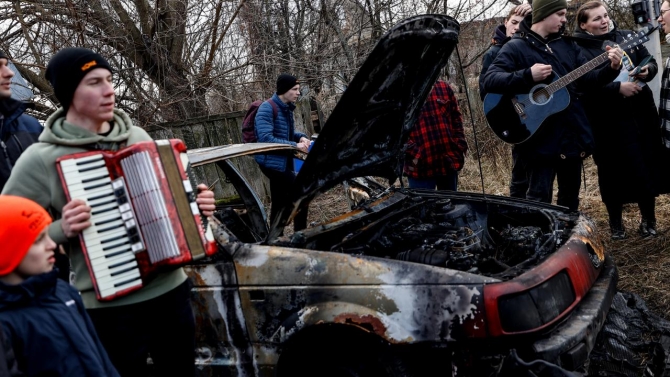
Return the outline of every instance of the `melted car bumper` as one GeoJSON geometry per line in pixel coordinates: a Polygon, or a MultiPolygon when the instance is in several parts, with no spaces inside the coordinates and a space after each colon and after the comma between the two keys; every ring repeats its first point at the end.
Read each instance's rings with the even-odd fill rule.
{"type": "Polygon", "coordinates": [[[602,270],[598,278],[582,301],[577,305],[568,318],[553,331],[532,344],[532,351],[536,357],[555,363],[572,371],[583,364],[594,346],[596,337],[604,323],[615,293],[618,279],[617,269],[611,256],[607,256],[602,270]]]}

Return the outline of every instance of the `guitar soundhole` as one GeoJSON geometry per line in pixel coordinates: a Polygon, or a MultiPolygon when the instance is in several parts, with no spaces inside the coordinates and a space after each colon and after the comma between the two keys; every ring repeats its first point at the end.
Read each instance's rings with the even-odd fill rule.
{"type": "Polygon", "coordinates": [[[536,91],[532,94],[533,102],[539,105],[544,104],[549,101],[551,96],[550,95],[546,89],[543,88],[536,91]]]}

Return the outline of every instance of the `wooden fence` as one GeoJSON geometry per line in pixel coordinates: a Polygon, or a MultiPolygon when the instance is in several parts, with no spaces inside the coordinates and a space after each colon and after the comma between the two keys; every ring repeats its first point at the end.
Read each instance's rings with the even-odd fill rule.
{"type": "MultiPolygon", "coordinates": [[[[234,112],[189,119],[188,120],[151,125],[146,128],[147,132],[155,139],[166,139],[175,138],[183,140],[189,149],[193,149],[238,143],[242,143],[241,127],[245,111],[234,112]]],[[[296,103],[296,109],[294,113],[296,130],[311,135],[320,131],[320,127],[323,122],[323,118],[317,104],[304,97],[296,103]]],[[[249,156],[244,156],[231,161],[250,183],[261,199],[267,202],[269,197],[269,181],[261,172],[253,158],[249,156]]],[[[209,165],[195,168],[194,173],[197,182],[202,182],[209,186],[215,183],[214,190],[217,198],[227,198],[237,194],[232,186],[226,182],[226,177],[213,163],[209,165]]]]}

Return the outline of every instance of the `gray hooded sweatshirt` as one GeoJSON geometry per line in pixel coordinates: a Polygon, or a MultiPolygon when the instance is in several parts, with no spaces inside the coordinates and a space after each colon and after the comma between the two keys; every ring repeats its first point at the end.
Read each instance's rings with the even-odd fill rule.
{"type": "Polygon", "coordinates": [[[126,146],[139,142],[153,140],[142,128],[133,126],[130,118],[123,111],[116,109],[111,131],[106,137],[66,122],[62,107],[49,117],[39,138],[39,142],[32,145],[23,153],[17,162],[1,194],[21,196],[37,202],[52,214],[54,221],[49,227],[49,236],[57,243],[63,245],[70,258],[75,274],[75,288],[80,291],[86,308],[90,309],[133,304],[155,298],[175,288],[185,281],[187,277],[182,268],[159,274],[144,287],[128,295],[109,302],[100,302],[96,298],[89,270],[84,257],[78,237],[68,239],[61,228],[62,209],[67,201],[56,166],[56,159],[62,156],[88,151],[91,145],[100,144],[106,149],[115,149],[120,147],[124,142],[126,146]]]}

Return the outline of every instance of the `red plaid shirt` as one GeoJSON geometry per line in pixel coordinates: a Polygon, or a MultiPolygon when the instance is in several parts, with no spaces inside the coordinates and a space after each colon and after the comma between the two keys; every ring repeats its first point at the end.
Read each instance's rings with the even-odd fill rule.
{"type": "Polygon", "coordinates": [[[410,134],[407,146],[407,154],[403,172],[409,177],[418,179],[446,175],[448,171],[458,171],[462,169],[466,152],[468,148],[464,133],[462,118],[453,90],[446,82],[437,80],[424,105],[415,126],[410,134]]]}

